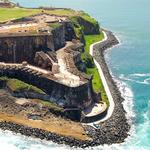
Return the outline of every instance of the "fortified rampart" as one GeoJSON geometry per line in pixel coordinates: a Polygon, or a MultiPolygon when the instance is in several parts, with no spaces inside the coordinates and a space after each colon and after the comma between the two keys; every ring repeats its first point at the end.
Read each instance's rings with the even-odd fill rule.
{"type": "Polygon", "coordinates": [[[55,103],[62,104],[67,107],[77,107],[82,109],[86,108],[91,105],[91,103],[100,101],[100,93],[94,93],[92,86],[92,77],[89,77],[82,73],[76,68],[76,64],[81,63],[80,54],[84,45],[76,40],[72,40],[77,37],[76,36],[72,23],[67,20],[67,17],[63,17],[46,14],[38,14],[40,15],[35,15],[15,21],[15,20],[8,23],[1,24],[0,29],[0,62],[5,62],[0,64],[0,76],[5,76],[18,79],[28,83],[36,86],[45,91],[51,98],[55,103]],[[28,63],[21,63],[25,61],[28,63]],[[38,66],[40,67],[36,67],[35,64],[38,66]]]}
{"type": "Polygon", "coordinates": [[[1,62],[0,67],[0,76],[6,76],[12,78],[16,78],[23,81],[36,86],[40,88],[44,91],[51,96],[52,100],[56,102],[57,103],[61,103],[65,104],[65,106],[73,107],[77,107],[82,109],[89,106],[94,99],[92,99],[96,96],[92,89],[92,79],[77,87],[71,87],[63,84],[55,78],[54,77],[54,76],[49,73],[50,74],[45,74],[40,71],[38,71],[35,69],[31,69],[31,67],[25,66],[21,64],[2,64],[1,62]]]}
{"type": "Polygon", "coordinates": [[[69,21],[64,17],[61,21],[61,17],[52,15],[44,14],[37,14],[39,15],[35,15],[28,17],[26,17],[21,19],[13,20],[10,22],[1,23],[0,26],[0,61],[17,63],[21,63],[22,61],[26,61],[30,63],[33,63],[33,59],[37,51],[55,51],[65,46],[66,41],[70,41],[76,37],[73,27],[73,26],[70,21],[69,21]]]}
{"type": "Polygon", "coordinates": [[[53,49],[54,47],[53,39],[52,35],[46,35],[43,34],[39,35],[20,35],[6,36],[0,37],[0,61],[15,63],[19,63],[23,61],[26,61],[30,63],[33,63],[33,59],[35,55],[36,52],[42,50],[53,49]]]}
{"type": "Polygon", "coordinates": [[[8,34],[5,35],[1,34],[0,37],[0,60],[6,62],[21,63],[19,62],[26,61],[30,63],[33,63],[33,59],[37,51],[52,51],[57,50],[65,45],[65,31],[63,25],[55,30],[52,31],[52,33],[32,34],[27,33],[13,34],[14,35],[8,34]]]}

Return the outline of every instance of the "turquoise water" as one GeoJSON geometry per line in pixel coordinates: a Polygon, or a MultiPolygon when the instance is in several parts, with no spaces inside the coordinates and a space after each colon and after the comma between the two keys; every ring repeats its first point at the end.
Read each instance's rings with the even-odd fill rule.
{"type": "MultiPolygon", "coordinates": [[[[116,150],[117,149],[146,150],[150,150],[150,47],[149,49],[150,41],[150,10],[149,8],[150,4],[150,0],[114,0],[77,0],[73,1],[69,0],[14,0],[14,2],[19,2],[23,6],[29,7],[44,6],[67,7],[79,10],[84,10],[94,17],[100,22],[102,26],[112,31],[117,35],[121,42],[119,46],[115,47],[107,52],[106,57],[109,67],[115,79],[122,94],[125,98],[124,106],[128,113],[127,116],[132,124],[131,132],[131,136],[122,144],[106,145],[93,148],[96,149],[112,149],[116,150]]],[[[35,150],[40,149],[45,150],[50,149],[70,149],[66,146],[60,146],[51,142],[46,142],[24,137],[20,135],[14,135],[9,132],[4,132],[0,131],[0,141],[2,149],[21,150],[35,150]]]]}

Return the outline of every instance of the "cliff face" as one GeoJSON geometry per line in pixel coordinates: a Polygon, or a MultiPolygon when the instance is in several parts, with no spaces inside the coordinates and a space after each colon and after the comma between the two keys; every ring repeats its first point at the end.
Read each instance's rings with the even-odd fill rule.
{"type": "Polygon", "coordinates": [[[98,22],[91,18],[92,21],[89,21],[81,17],[78,17],[77,19],[78,23],[82,26],[83,31],[85,35],[99,34],[100,32],[100,28],[98,22]]]}
{"type": "Polygon", "coordinates": [[[72,39],[76,39],[76,34],[74,30],[73,24],[70,22],[66,22],[64,23],[65,33],[65,40],[67,41],[71,41],[72,39]]]}
{"type": "Polygon", "coordinates": [[[84,35],[90,35],[99,34],[100,32],[100,28],[99,24],[95,19],[90,17],[90,16],[87,15],[89,14],[87,14],[80,16],[76,16],[70,17],[70,19],[73,25],[76,36],[76,38],[80,40],[84,45],[85,43],[84,35]]]}

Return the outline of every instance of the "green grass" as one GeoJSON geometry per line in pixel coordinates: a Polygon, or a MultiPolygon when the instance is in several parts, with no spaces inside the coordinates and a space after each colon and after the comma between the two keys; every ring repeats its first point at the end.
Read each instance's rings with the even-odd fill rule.
{"type": "Polygon", "coordinates": [[[95,18],[93,18],[88,14],[84,12],[83,12],[81,16],[83,19],[95,25],[97,25],[97,22],[95,18]]]}
{"type": "Polygon", "coordinates": [[[72,24],[73,22],[75,32],[79,40],[80,38],[81,40],[82,35],[85,34],[91,35],[96,34],[91,32],[94,30],[91,30],[91,28],[94,29],[97,29],[97,35],[99,31],[99,25],[97,21],[93,18],[87,14],[83,12],[82,13],[80,12],[81,14],[76,16],[72,16],[68,18],[72,21],[72,24]]]}
{"type": "Polygon", "coordinates": [[[40,89],[32,85],[26,83],[17,79],[10,78],[6,77],[0,77],[0,80],[5,81],[6,81],[6,85],[13,91],[25,90],[34,92],[42,94],[45,94],[45,92],[44,92],[40,89]]]}
{"type": "Polygon", "coordinates": [[[53,112],[58,112],[63,113],[64,111],[64,109],[56,104],[52,102],[51,102],[40,100],[37,101],[39,102],[43,105],[49,108],[50,109],[55,111],[53,112]]]}
{"type": "Polygon", "coordinates": [[[10,20],[17,19],[28,16],[44,12],[50,14],[65,16],[71,16],[82,15],[83,13],[84,12],[76,11],[75,11],[71,9],[61,9],[47,10],[39,9],[41,8],[34,9],[20,8],[16,7],[14,8],[0,8],[0,22],[8,21],[10,20]]]}
{"type": "Polygon", "coordinates": [[[51,27],[55,29],[55,28],[59,28],[61,25],[61,24],[57,22],[58,23],[51,23],[50,26],[51,27]]]}
{"type": "Polygon", "coordinates": [[[17,79],[8,79],[7,82],[7,86],[13,90],[14,91],[24,90],[36,92],[42,94],[44,94],[44,92],[40,89],[32,85],[26,83],[17,79]]]}
{"type": "Polygon", "coordinates": [[[31,15],[41,12],[41,10],[37,9],[31,9],[17,8],[0,8],[0,22],[11,20],[20,18],[31,15]]]}
{"type": "Polygon", "coordinates": [[[86,43],[85,50],[82,54],[82,56],[81,56],[83,61],[86,63],[87,68],[86,70],[86,74],[90,75],[91,73],[93,76],[93,81],[92,79],[93,88],[95,91],[100,92],[101,92],[102,96],[102,100],[106,102],[109,107],[109,102],[105,91],[100,77],[97,69],[95,65],[94,64],[93,60],[90,54],[89,55],[89,51],[90,45],[103,39],[104,37],[103,33],[102,33],[98,35],[85,35],[85,39],[86,43]],[[89,62],[90,61],[92,62],[89,62]]]}
{"type": "Polygon", "coordinates": [[[81,57],[82,59],[85,63],[88,68],[91,68],[95,66],[92,58],[90,54],[89,55],[89,51],[90,45],[103,39],[104,37],[105,36],[101,33],[102,34],[94,35],[86,35],[84,36],[86,44],[85,47],[84,51],[85,50],[82,54],[81,57]]]}
{"type": "Polygon", "coordinates": [[[8,77],[4,76],[2,76],[1,78],[0,76],[0,80],[3,81],[7,81],[8,79],[8,77]]]}

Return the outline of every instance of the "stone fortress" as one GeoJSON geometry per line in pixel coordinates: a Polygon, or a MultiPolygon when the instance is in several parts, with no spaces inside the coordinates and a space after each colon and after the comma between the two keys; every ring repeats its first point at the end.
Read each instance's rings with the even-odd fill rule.
{"type": "MultiPolygon", "coordinates": [[[[16,78],[26,82],[34,85],[42,89],[49,95],[51,100],[55,101],[58,105],[62,105],[68,108],[77,108],[84,111],[90,116],[92,113],[92,109],[99,109],[94,107],[96,102],[100,104],[96,105],[103,105],[106,110],[106,104],[100,103],[101,97],[101,93],[95,93],[92,86],[92,76],[88,76],[84,73],[79,70],[78,67],[84,68],[84,65],[81,59],[81,53],[83,50],[84,46],[81,42],[77,40],[75,32],[72,24],[68,17],[51,15],[41,12],[41,14],[34,15],[1,23],[0,26],[0,76],[7,76],[12,78],[16,78]]],[[[98,114],[104,111],[101,109],[95,111],[97,112],[92,114],[98,114]]]]}

